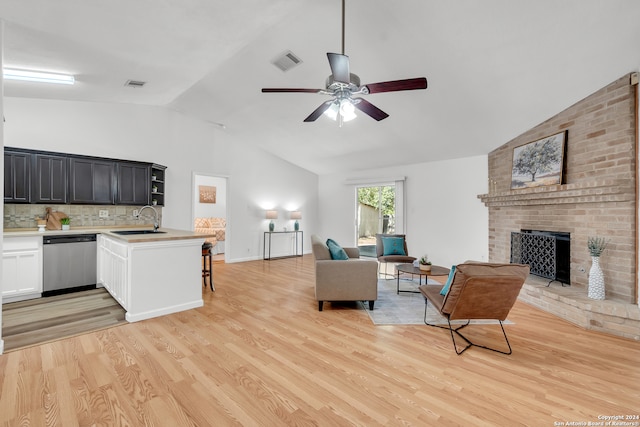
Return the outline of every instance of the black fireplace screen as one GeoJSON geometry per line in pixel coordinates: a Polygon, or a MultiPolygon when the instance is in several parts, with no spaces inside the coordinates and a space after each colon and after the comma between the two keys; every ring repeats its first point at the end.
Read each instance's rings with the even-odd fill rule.
{"type": "Polygon", "coordinates": [[[562,232],[555,232],[532,230],[522,230],[519,232],[511,232],[511,263],[529,264],[531,274],[550,279],[550,283],[557,280],[563,284],[570,284],[570,234],[562,232]]]}

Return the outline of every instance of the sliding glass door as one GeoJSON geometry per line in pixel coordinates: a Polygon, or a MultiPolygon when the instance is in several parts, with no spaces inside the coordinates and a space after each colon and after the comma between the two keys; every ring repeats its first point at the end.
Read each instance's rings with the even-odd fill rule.
{"type": "Polygon", "coordinates": [[[388,233],[392,234],[396,232],[396,185],[387,185],[360,187],[356,187],[357,201],[356,217],[357,240],[361,256],[365,256],[376,257],[375,243],[376,245],[375,237],[376,233],[388,233]]]}

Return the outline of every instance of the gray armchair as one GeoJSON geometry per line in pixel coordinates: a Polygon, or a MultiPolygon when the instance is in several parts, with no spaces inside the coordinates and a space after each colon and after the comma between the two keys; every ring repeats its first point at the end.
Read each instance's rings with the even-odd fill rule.
{"type": "Polygon", "coordinates": [[[325,242],[316,235],[311,235],[312,247],[315,260],[315,292],[319,311],[323,311],[323,301],[369,301],[369,309],[373,310],[375,300],[377,300],[377,261],[359,259],[359,248],[343,248],[350,259],[345,260],[333,260],[325,242]]]}
{"type": "Polygon", "coordinates": [[[406,238],[404,234],[376,234],[376,255],[379,262],[378,273],[379,274],[386,276],[396,277],[394,275],[387,273],[387,263],[391,263],[395,264],[400,263],[412,263],[418,258],[411,256],[409,256],[406,242],[406,238]],[[401,238],[403,241],[404,255],[396,254],[385,255],[384,250],[383,237],[401,238]],[[385,265],[384,272],[380,272],[380,266],[384,263],[385,265]]]}

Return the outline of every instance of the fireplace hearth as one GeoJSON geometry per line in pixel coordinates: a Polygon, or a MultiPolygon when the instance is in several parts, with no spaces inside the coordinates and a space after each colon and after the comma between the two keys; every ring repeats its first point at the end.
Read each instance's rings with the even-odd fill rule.
{"type": "Polygon", "coordinates": [[[544,278],[549,279],[548,287],[554,281],[560,282],[562,286],[571,285],[570,276],[570,233],[566,232],[559,232],[540,230],[522,230],[519,232],[511,232],[511,250],[510,259],[512,263],[528,264],[530,267],[530,273],[544,278]]]}

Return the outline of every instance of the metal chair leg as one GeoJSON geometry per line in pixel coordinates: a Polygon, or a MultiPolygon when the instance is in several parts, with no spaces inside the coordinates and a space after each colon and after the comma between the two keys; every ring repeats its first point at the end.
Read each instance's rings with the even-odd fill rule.
{"type": "Polygon", "coordinates": [[[378,261],[378,278],[385,280],[391,280],[396,278],[396,276],[397,275],[388,273],[388,263],[386,262],[383,264],[385,265],[384,272],[381,272],[381,266],[382,262],[378,261]],[[383,276],[385,277],[380,277],[383,276]]]}
{"type": "Polygon", "coordinates": [[[450,331],[451,337],[456,354],[460,355],[470,347],[473,346],[489,350],[503,354],[508,355],[512,354],[512,349],[509,342],[501,320],[498,320],[506,343],[508,347],[509,351],[507,352],[497,349],[485,346],[471,342],[468,338],[463,335],[459,331],[470,324],[470,319],[465,323],[455,328],[452,325],[448,317],[447,318],[448,326],[437,325],[428,323],[427,320],[427,315],[428,299],[425,298],[425,302],[424,323],[429,326],[433,327],[437,327],[442,329],[446,329],[450,331]],[[467,344],[463,349],[459,351],[455,338],[454,333],[463,339],[467,344]]]}

